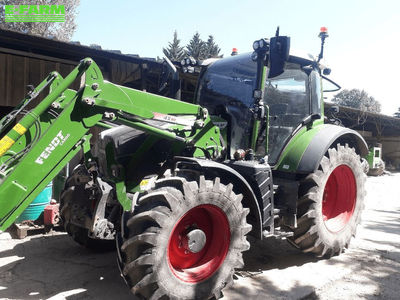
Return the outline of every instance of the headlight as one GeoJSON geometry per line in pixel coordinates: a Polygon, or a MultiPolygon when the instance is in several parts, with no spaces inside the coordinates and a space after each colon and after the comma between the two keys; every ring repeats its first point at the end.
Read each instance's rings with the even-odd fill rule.
{"type": "Polygon", "coordinates": [[[253,44],[253,49],[256,50],[259,48],[259,41],[255,41],[253,44]]]}
{"type": "Polygon", "coordinates": [[[185,63],[186,61],[186,65],[190,65],[191,61],[190,62],[190,58],[186,58],[185,63]]]}
{"type": "Polygon", "coordinates": [[[263,48],[265,45],[265,41],[262,39],[258,41],[259,45],[259,48],[263,48]]]}
{"type": "Polygon", "coordinates": [[[181,62],[181,66],[185,66],[186,62],[185,59],[182,59],[181,62]]]}
{"type": "Polygon", "coordinates": [[[258,57],[258,55],[256,51],[254,51],[251,56],[251,58],[253,61],[257,61],[258,57]]]}

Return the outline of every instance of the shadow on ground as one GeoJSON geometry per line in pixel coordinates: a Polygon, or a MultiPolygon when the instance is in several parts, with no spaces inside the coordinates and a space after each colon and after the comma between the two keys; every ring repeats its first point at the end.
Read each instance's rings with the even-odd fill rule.
{"type": "MultiPolygon", "coordinates": [[[[0,262],[9,261],[6,264],[2,263],[0,269],[0,299],[8,298],[15,299],[47,299],[53,297],[57,299],[135,299],[130,293],[119,273],[114,252],[102,253],[92,253],[76,244],[67,236],[67,235],[43,236],[19,243],[11,249],[0,252],[0,262]]],[[[2,243],[15,242],[1,240],[2,243]]]]}
{"type": "MultiPolygon", "coordinates": [[[[36,237],[26,241],[0,241],[8,243],[18,243],[10,249],[0,252],[0,262],[7,262],[0,265],[0,298],[23,299],[63,298],[70,299],[136,299],[130,293],[119,273],[116,263],[115,252],[101,253],[93,253],[76,244],[66,234],[36,237]]],[[[245,277],[252,277],[261,272],[277,268],[282,269],[293,266],[300,266],[308,262],[318,261],[311,256],[300,253],[286,242],[272,239],[261,242],[252,242],[252,250],[245,253],[246,268],[236,274],[237,281],[245,277]]],[[[267,288],[275,295],[280,294],[281,290],[272,283],[255,277],[250,278],[252,282],[248,289],[263,289],[267,288]]],[[[307,290],[306,295],[313,291],[312,287],[299,285],[294,289],[307,290]]],[[[232,299],[241,299],[243,294],[237,293],[232,299]]]]}
{"type": "Polygon", "coordinates": [[[319,259],[312,255],[303,253],[289,244],[286,240],[282,240],[273,238],[269,238],[261,241],[252,240],[250,250],[244,253],[245,267],[242,271],[252,272],[265,271],[273,269],[283,269],[294,266],[300,266],[306,263],[319,261],[319,259]]]}
{"type": "MultiPolygon", "coordinates": [[[[13,248],[0,252],[0,262],[9,259],[8,263],[0,265],[0,298],[23,299],[37,299],[41,298],[66,299],[134,299],[120,276],[116,265],[115,252],[103,253],[93,253],[76,245],[67,235],[43,236],[16,244],[13,248]]],[[[234,286],[228,290],[225,299],[242,299],[248,295],[254,295],[248,299],[328,299],[319,295],[318,289],[312,284],[304,284],[301,278],[292,284],[289,288],[277,285],[274,279],[259,274],[294,268],[299,268],[307,264],[313,265],[322,263],[332,265],[336,268],[344,268],[351,269],[351,274],[356,275],[356,280],[352,277],[344,277],[341,286],[342,291],[352,290],[354,285],[361,285],[367,291],[372,282],[376,282],[378,287],[370,287],[369,295],[359,294],[368,299],[376,299],[380,297],[391,298],[395,292],[387,289],[386,285],[394,281],[400,282],[399,268],[400,264],[397,260],[393,261],[385,251],[367,252],[361,249],[354,249],[340,257],[329,260],[315,258],[311,255],[301,253],[283,240],[272,239],[262,241],[252,242],[252,249],[244,254],[245,268],[237,272],[234,286]],[[254,291],[265,291],[261,294],[254,294],[254,291]],[[246,280],[246,285],[236,283],[246,280]]],[[[326,288],[339,295],[335,286],[326,288]]],[[[394,228],[387,228],[391,233],[394,228]]],[[[381,229],[378,221],[377,227],[381,229]]]]}

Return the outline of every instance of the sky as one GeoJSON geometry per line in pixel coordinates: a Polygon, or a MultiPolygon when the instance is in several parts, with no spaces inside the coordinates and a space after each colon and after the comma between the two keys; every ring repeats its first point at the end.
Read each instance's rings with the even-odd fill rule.
{"type": "Polygon", "coordinates": [[[81,0],[76,21],[78,25],[72,39],[86,45],[95,44],[101,45],[103,49],[120,50],[124,53],[138,54],[142,57],[162,57],[162,48],[168,46],[176,29],[182,45],[186,45],[196,31],[205,40],[212,34],[225,56],[229,56],[234,46],[241,53],[252,51],[252,42],[263,37],[269,38],[275,34],[276,27],[280,25],[280,34],[291,36],[291,48],[300,50],[317,55],[320,49],[319,30],[322,25],[328,28],[329,36],[325,44],[325,63],[333,70],[329,77],[344,88],[362,88],[382,104],[382,112],[391,115],[400,107],[400,97],[396,94],[399,83],[398,74],[400,70],[400,62],[395,55],[400,55],[400,1],[382,0],[330,0],[300,0],[258,0],[236,1],[219,0],[185,1],[170,0],[166,1],[154,0],[145,1],[125,0],[103,1],[81,0]]]}

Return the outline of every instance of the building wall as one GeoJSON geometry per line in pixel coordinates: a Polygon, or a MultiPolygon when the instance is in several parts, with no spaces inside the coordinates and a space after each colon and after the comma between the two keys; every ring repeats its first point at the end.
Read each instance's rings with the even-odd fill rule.
{"type": "Polygon", "coordinates": [[[399,170],[400,170],[400,136],[381,136],[378,141],[377,137],[373,136],[372,132],[366,131],[357,131],[362,135],[366,141],[369,147],[372,147],[379,142],[382,146],[382,158],[388,166],[391,166],[399,170]]]}
{"type": "Polygon", "coordinates": [[[14,53],[16,54],[0,52],[0,106],[16,106],[25,96],[27,92],[27,85],[37,85],[52,71],[58,71],[62,76],[66,76],[76,65],[76,62],[71,61],[71,62],[43,57],[22,56],[21,53],[14,53]]]}
{"type": "MultiPolygon", "coordinates": [[[[46,54],[31,52],[29,47],[22,50],[17,49],[10,46],[6,48],[0,44],[0,117],[18,104],[26,96],[27,90],[27,85],[37,86],[50,72],[56,71],[65,77],[78,65],[79,61],[85,57],[92,57],[100,68],[105,79],[114,83],[130,87],[155,93],[158,92],[159,77],[161,72],[161,64],[156,62],[148,61],[138,58],[132,58],[121,55],[114,57],[115,55],[106,51],[96,51],[86,47],[80,47],[88,53],[82,53],[75,49],[74,56],[65,50],[65,56],[63,46],[71,48],[71,45],[58,42],[59,47],[57,51],[47,51],[46,54]]],[[[79,79],[72,86],[73,89],[79,89],[79,79]]],[[[43,49],[45,49],[45,42],[55,42],[38,38],[33,41],[44,40],[43,49]]],[[[38,97],[32,104],[34,105],[44,97],[38,97]]],[[[43,95],[48,94],[44,90],[43,95]]]]}
{"type": "Polygon", "coordinates": [[[381,138],[382,148],[382,155],[385,162],[400,170],[400,137],[383,137],[381,138]]]}

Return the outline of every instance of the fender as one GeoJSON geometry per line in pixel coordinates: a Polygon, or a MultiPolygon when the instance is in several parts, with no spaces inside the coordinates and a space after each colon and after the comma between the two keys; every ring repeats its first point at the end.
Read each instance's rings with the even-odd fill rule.
{"type": "Polygon", "coordinates": [[[357,153],[362,157],[368,155],[368,148],[367,144],[361,135],[356,131],[346,128],[329,124],[320,124],[308,130],[305,128],[298,132],[287,145],[277,166],[276,170],[286,172],[301,174],[308,174],[316,171],[322,158],[330,147],[336,142],[347,143],[352,147],[355,147],[357,153]]]}
{"type": "Polygon", "coordinates": [[[176,166],[183,164],[190,164],[192,169],[197,169],[192,165],[195,165],[206,177],[213,177],[218,176],[224,184],[233,183],[235,191],[243,194],[243,202],[244,206],[250,208],[250,215],[251,217],[249,221],[253,228],[250,234],[259,239],[263,238],[262,229],[262,217],[257,198],[248,182],[242,175],[232,168],[224,164],[209,160],[178,156],[174,158],[176,166]]]}

